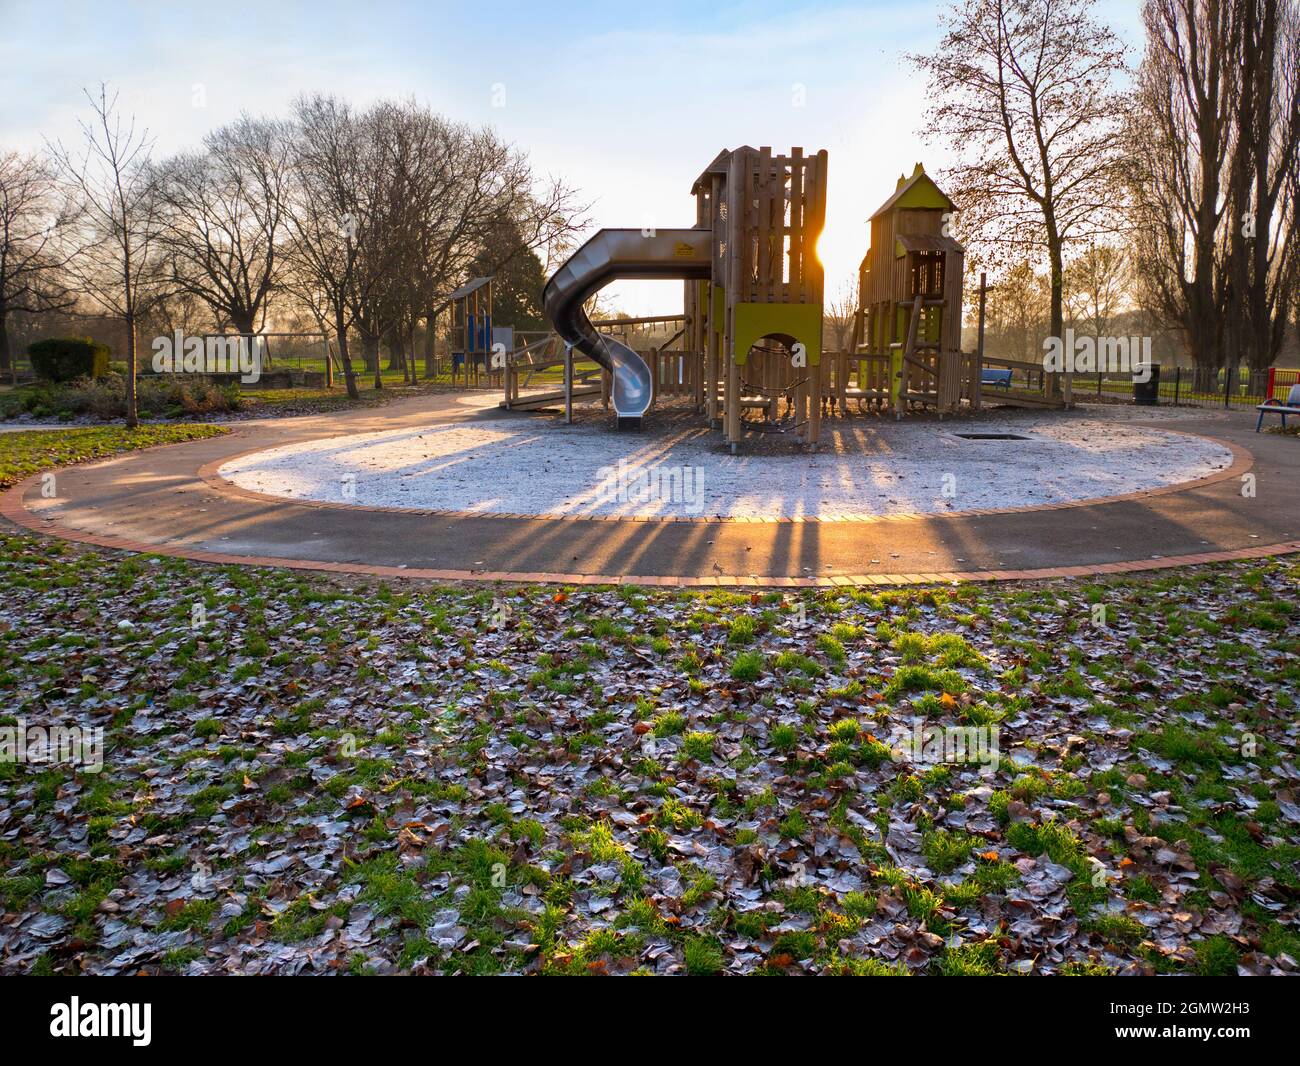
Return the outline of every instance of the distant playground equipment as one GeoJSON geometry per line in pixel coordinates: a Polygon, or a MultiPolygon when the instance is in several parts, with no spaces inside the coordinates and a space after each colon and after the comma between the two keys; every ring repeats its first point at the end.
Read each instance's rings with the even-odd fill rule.
{"type": "Polygon", "coordinates": [[[506,409],[525,411],[540,410],[564,405],[567,421],[571,421],[573,402],[596,399],[607,406],[609,397],[609,372],[599,367],[594,370],[576,370],[572,350],[552,331],[527,340],[508,355],[504,373],[504,398],[498,406],[506,409]],[[535,379],[544,379],[548,372],[562,367],[563,389],[540,392],[526,391],[535,379]]]}
{"type": "MultiPolygon", "coordinates": [[[[580,369],[573,355],[573,349],[554,332],[517,335],[523,341],[507,357],[505,373],[505,397],[499,406],[514,410],[537,410],[564,405],[567,421],[571,421],[573,401],[596,398],[607,408],[611,398],[611,373],[598,364],[592,368],[580,369]],[[526,391],[535,380],[545,380],[555,368],[562,372],[563,389],[549,392],[526,391]]],[[[632,334],[649,329],[664,329],[672,331],[666,340],[650,348],[633,348],[648,364],[660,366],[656,395],[695,392],[698,364],[687,353],[669,350],[685,334],[685,314],[658,316],[609,318],[590,322],[593,328],[619,334],[623,348],[631,348],[632,334]]]]}
{"type": "Polygon", "coordinates": [[[485,376],[489,384],[499,383],[504,373],[504,355],[514,347],[514,329],[493,325],[493,277],[488,276],[473,279],[447,295],[435,314],[448,310],[447,343],[450,359],[450,376],[453,387],[460,379],[466,387],[476,386],[485,376]]]}

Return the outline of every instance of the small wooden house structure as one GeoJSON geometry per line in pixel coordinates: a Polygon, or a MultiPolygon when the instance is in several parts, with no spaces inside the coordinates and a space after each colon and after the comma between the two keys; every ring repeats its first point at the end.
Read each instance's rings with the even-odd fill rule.
{"type": "MultiPolygon", "coordinates": [[[[861,264],[859,278],[859,306],[855,320],[851,358],[866,364],[888,362],[888,403],[899,417],[913,404],[933,405],[941,414],[955,411],[964,397],[978,404],[979,372],[974,360],[961,354],[961,340],[964,249],[947,231],[956,207],[918,163],[910,177],[900,176],[895,191],[871,217],[871,245],[861,264]]],[[[880,374],[873,374],[872,396],[880,399],[880,374]]],[[[859,381],[868,369],[859,365],[859,381]]]]}

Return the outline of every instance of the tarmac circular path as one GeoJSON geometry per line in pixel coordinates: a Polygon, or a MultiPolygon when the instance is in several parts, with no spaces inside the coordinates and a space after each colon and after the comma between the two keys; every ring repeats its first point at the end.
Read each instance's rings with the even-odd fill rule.
{"type": "MultiPolygon", "coordinates": [[[[196,560],[428,579],[690,586],[796,587],[850,585],[882,586],[957,580],[1009,580],[1116,573],[1300,552],[1300,438],[1254,433],[1252,413],[1157,409],[1149,418],[1156,428],[1209,437],[1232,451],[1231,466],[1199,480],[1126,495],[1071,503],[933,514],[849,515],[771,519],[575,517],[414,511],[272,498],[235,487],[215,472],[234,457],[283,445],[349,434],[501,418],[486,394],[437,394],[342,414],[230,423],[230,434],[58,470],[55,497],[43,497],[39,475],[14,486],[0,498],[0,515],[30,530],[105,547],[180,556],[196,560]]],[[[1146,416],[1130,409],[1111,413],[1100,407],[1059,417],[1122,417],[1126,424],[1146,425],[1146,416]]],[[[985,417],[1015,417],[1004,410],[970,419],[972,429],[985,417]]],[[[544,433],[549,414],[536,416],[544,433]]]]}

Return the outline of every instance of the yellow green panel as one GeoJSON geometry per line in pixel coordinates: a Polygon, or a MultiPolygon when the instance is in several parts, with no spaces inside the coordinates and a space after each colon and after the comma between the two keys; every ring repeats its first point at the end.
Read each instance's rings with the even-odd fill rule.
{"type": "MultiPolygon", "coordinates": [[[[921,317],[918,323],[917,340],[935,342],[940,340],[943,308],[935,306],[923,307],[921,317]]],[[[900,302],[896,306],[896,339],[906,342],[912,311],[912,304],[900,302]]]]}
{"type": "Polygon", "coordinates": [[[805,303],[736,303],[733,308],[734,320],[733,331],[734,359],[737,365],[746,365],[750,347],[761,338],[770,335],[788,335],[804,345],[809,366],[819,366],[822,347],[822,305],[805,303]]]}
{"type": "Polygon", "coordinates": [[[921,336],[924,340],[937,343],[940,339],[943,308],[939,307],[930,307],[925,309],[921,331],[921,336]]]}
{"type": "Polygon", "coordinates": [[[712,286],[712,319],[714,326],[714,331],[720,335],[725,332],[726,305],[724,287],[720,285],[712,286]]]}
{"type": "Polygon", "coordinates": [[[927,209],[952,210],[952,203],[933,182],[928,175],[923,174],[900,198],[893,206],[895,210],[910,210],[927,209]]]}

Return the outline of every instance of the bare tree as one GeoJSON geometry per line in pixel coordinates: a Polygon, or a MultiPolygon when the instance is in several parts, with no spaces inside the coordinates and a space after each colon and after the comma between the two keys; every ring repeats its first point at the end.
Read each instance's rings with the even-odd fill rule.
{"type": "Polygon", "coordinates": [[[1229,233],[1229,276],[1225,365],[1235,368],[1243,359],[1253,372],[1271,366],[1281,349],[1298,273],[1297,205],[1292,198],[1300,144],[1300,5],[1294,0],[1237,0],[1242,37],[1241,55],[1242,87],[1238,95],[1229,183],[1232,223],[1229,233]]]}
{"type": "MultiPolygon", "coordinates": [[[[141,314],[139,325],[143,336],[169,335],[178,330],[186,335],[195,336],[212,330],[212,317],[211,308],[194,294],[164,284],[141,314]]],[[[165,265],[160,265],[160,272],[165,272],[165,265]]]]}
{"type": "Polygon", "coordinates": [[[1124,70],[1122,46],[1113,33],[1093,17],[1094,0],[960,0],[943,18],[945,33],[935,53],[908,57],[928,75],[934,106],[925,129],[926,139],[957,147],[965,160],[944,174],[946,187],[961,210],[961,232],[1000,251],[1004,265],[1029,255],[1045,255],[1050,273],[1050,317],[1047,329],[1059,337],[1063,320],[1064,264],[1070,245],[1091,240],[1113,227],[1117,200],[1117,128],[1122,101],[1112,82],[1124,70]]]}
{"type": "Polygon", "coordinates": [[[1042,357],[1041,339],[1048,324],[1051,312],[1050,277],[1035,272],[1029,260],[1022,260],[1002,272],[997,283],[988,289],[986,312],[986,347],[990,354],[1013,359],[1032,361],[1042,357]]]}
{"type": "Polygon", "coordinates": [[[365,163],[362,158],[363,142],[355,114],[346,103],[327,96],[302,97],[294,107],[299,129],[294,144],[294,178],[289,215],[290,242],[286,250],[291,265],[293,290],[319,317],[333,326],[349,398],[360,398],[347,337],[354,320],[354,291],[360,275],[360,249],[370,227],[370,204],[362,192],[365,163]]]}
{"type": "Polygon", "coordinates": [[[1067,264],[1065,292],[1067,307],[1072,324],[1081,325],[1094,337],[1109,336],[1111,326],[1128,301],[1131,277],[1128,257],[1122,247],[1107,242],[1090,245],[1067,264]]]}
{"type": "Polygon", "coordinates": [[[394,130],[403,131],[421,151],[404,153],[407,159],[421,161],[418,170],[403,181],[411,191],[404,246],[414,253],[407,279],[410,284],[408,318],[428,317],[442,295],[464,280],[473,269],[492,275],[517,258],[564,240],[581,227],[584,208],[577,206],[573,191],[557,178],[538,182],[524,153],[501,141],[493,131],[452,124],[416,105],[407,105],[392,121],[394,130]]]}
{"type": "Polygon", "coordinates": [[[59,143],[49,146],[61,179],[79,204],[81,225],[74,253],[69,257],[69,269],[78,287],[124,323],[126,338],[126,426],[138,425],[136,394],[137,344],[136,329],[139,318],[156,296],[155,282],[157,242],[160,225],[160,201],[150,161],[152,142],[146,129],[137,129],[134,117],[124,120],[118,109],[118,96],[101,83],[98,96],[86,91],[93,117],[80,123],[83,143],[76,153],[59,143]]]}
{"type": "Polygon", "coordinates": [[[525,156],[489,131],[452,123],[416,102],[383,101],[360,114],[332,97],[317,94],[301,98],[296,105],[297,124],[287,253],[292,263],[288,284],[305,304],[334,324],[351,392],[355,392],[347,334],[356,332],[376,388],[382,387],[381,344],[388,346],[392,366],[414,379],[413,345],[418,321],[429,322],[450,290],[464,281],[468,270],[502,262],[561,239],[575,228],[572,192],[559,182],[537,183],[525,156]],[[513,234],[510,242],[498,241],[502,231],[513,234]]]}
{"type": "Polygon", "coordinates": [[[1280,351],[1300,271],[1300,248],[1297,244],[1297,153],[1300,149],[1300,11],[1295,0],[1146,0],[1143,12],[1148,44],[1139,70],[1129,131],[1130,177],[1138,242],[1137,275],[1146,305],[1182,332],[1197,369],[1197,388],[1209,388],[1220,367],[1235,367],[1243,358],[1254,370],[1269,366],[1280,351]]]}
{"type": "Polygon", "coordinates": [[[826,304],[824,315],[825,324],[832,342],[828,350],[843,352],[848,351],[854,328],[854,319],[858,305],[858,280],[856,272],[839,284],[826,304]]]}
{"type": "Polygon", "coordinates": [[[1126,135],[1129,162],[1128,174],[1136,232],[1136,274],[1144,304],[1167,324],[1180,328],[1196,367],[1197,388],[1208,388],[1222,360],[1223,323],[1227,294],[1226,230],[1228,226],[1227,176],[1232,120],[1240,90],[1240,23],[1234,0],[1146,0],[1143,10],[1147,46],[1138,72],[1132,112],[1126,135]]]}
{"type": "Polygon", "coordinates": [[[217,329],[228,325],[245,336],[259,331],[281,276],[280,245],[285,237],[293,136],[287,123],[245,117],[206,136],[202,152],[178,155],[160,166],[159,185],[165,207],[159,243],[169,282],[175,289],[198,298],[210,308],[217,329]]]}
{"type": "Polygon", "coordinates": [[[558,240],[576,226],[572,192],[561,181],[537,182],[525,156],[489,130],[454,124],[417,103],[384,101],[356,118],[360,154],[366,164],[355,177],[366,225],[358,234],[357,270],[350,288],[351,314],[377,387],[381,387],[380,343],[388,343],[392,367],[414,374],[413,360],[407,361],[418,319],[428,319],[446,293],[463,282],[471,269],[494,271],[511,259],[558,240]],[[501,232],[511,232],[511,241],[499,241],[501,232]]]}
{"type": "Polygon", "coordinates": [[[75,207],[60,196],[55,174],[47,161],[37,156],[9,152],[0,155],[0,371],[11,371],[14,366],[10,342],[9,315],[14,312],[31,314],[67,310],[75,304],[75,297],[64,284],[62,272],[68,259],[63,235],[75,216],[75,207]]]}
{"type": "Polygon", "coordinates": [[[354,317],[362,340],[367,366],[373,372],[375,389],[382,388],[381,342],[388,344],[391,369],[401,368],[408,381],[410,361],[406,357],[422,292],[427,284],[427,248],[422,227],[440,191],[447,196],[440,175],[456,168],[456,161],[446,149],[443,120],[416,104],[385,101],[376,105],[360,119],[370,167],[366,176],[371,214],[361,261],[364,283],[355,287],[354,317]]]}

